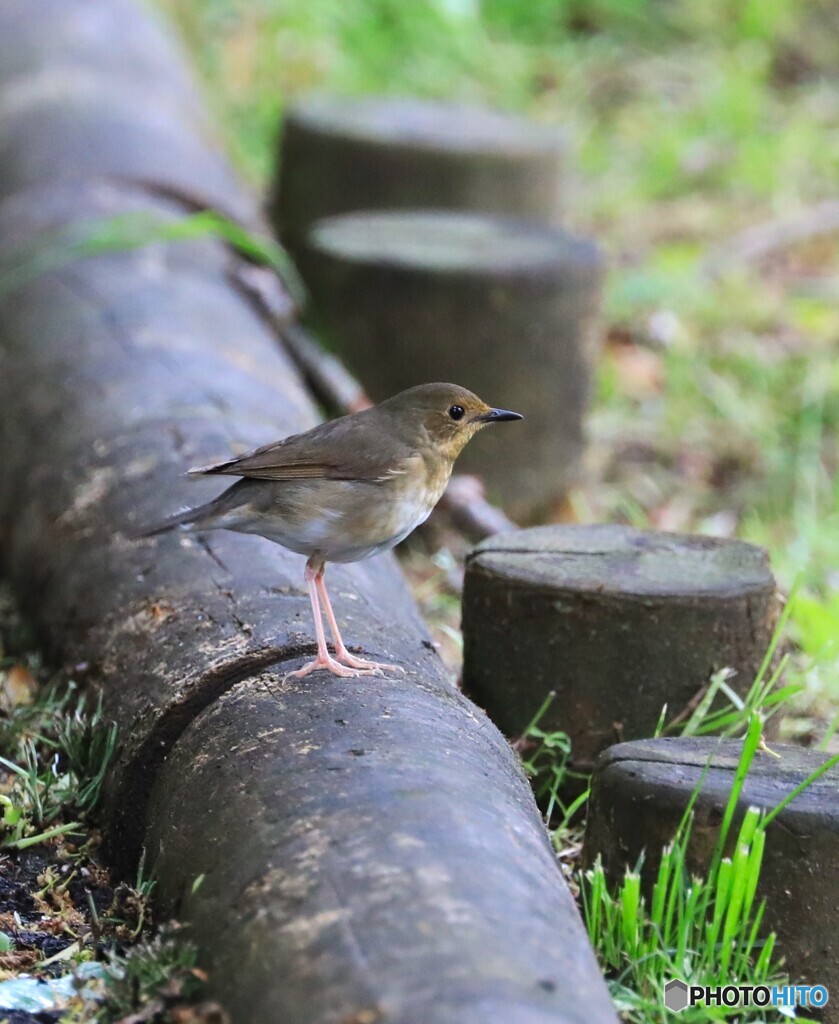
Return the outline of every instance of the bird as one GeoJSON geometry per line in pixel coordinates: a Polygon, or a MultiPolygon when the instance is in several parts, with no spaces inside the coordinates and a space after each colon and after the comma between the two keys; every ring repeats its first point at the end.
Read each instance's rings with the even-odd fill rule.
{"type": "Polygon", "coordinates": [[[259,535],[307,557],[304,575],[312,610],[317,644],[316,658],[283,678],[306,676],[322,669],[336,676],[349,677],[403,671],[400,666],[355,657],[345,645],[324,583],[326,562],[351,563],[394,548],[428,517],[447,487],[455,460],[472,437],[487,424],[523,419],[519,413],[490,406],[464,387],[446,383],[430,383],[409,388],[373,406],[324,423],[223,462],[189,470],[190,476],[237,476],[242,478],[208,503],[181,511],[136,536],[152,537],[178,528],[196,532],[219,529],[259,535]],[[325,614],[332,635],[335,655],[329,653],[321,612],[325,614]]]}

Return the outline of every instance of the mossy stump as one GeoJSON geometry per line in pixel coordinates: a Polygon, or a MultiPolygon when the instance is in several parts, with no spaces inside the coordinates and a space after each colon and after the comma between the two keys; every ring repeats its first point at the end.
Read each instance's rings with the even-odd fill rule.
{"type": "Polygon", "coordinates": [[[446,208],[502,214],[558,224],[561,217],[565,146],[559,130],[522,118],[482,108],[408,98],[344,98],[313,96],[294,103],[285,116],[279,151],[279,166],[271,203],[273,220],[287,246],[294,250],[303,243],[308,226],[322,218],[350,211],[404,208],[446,208]]]}
{"type": "MultiPolygon", "coordinates": [[[[701,873],[709,867],[742,749],[742,742],[692,738],[665,738],[620,744],[603,753],[594,772],[585,841],[585,860],[590,864],[600,855],[606,872],[616,883],[644,851],[642,880],[649,891],[659,863],[661,850],[672,838],[710,760],[695,807],[689,852],[690,870],[701,873]]],[[[835,767],[798,795],[768,827],[757,898],[766,898],[764,933],[774,929],[778,935],[778,948],[792,983],[825,984],[832,993],[839,991],[839,770],[835,767]]],[[[789,745],[772,745],[779,758],[758,752],[747,776],[729,836],[733,840],[746,809],[751,805],[769,812],[828,759],[824,753],[789,745]]],[[[823,1012],[826,1024],[839,1023],[839,1003],[831,1000],[823,1012]]]]}
{"type": "Polygon", "coordinates": [[[691,707],[715,671],[729,667],[737,673],[728,683],[741,694],[749,690],[771,640],[777,612],[776,588],[765,551],[743,542],[639,530],[620,526],[549,526],[497,535],[478,545],[467,558],[463,604],[464,688],[510,737],[520,734],[551,691],[557,694],[541,722],[542,728],[565,731],[571,739],[575,766],[589,770],[600,752],[614,742],[652,736],[666,704],[668,722],[691,707]]]}
{"type": "Polygon", "coordinates": [[[602,265],[597,246],[557,229],[488,215],[415,211],[344,215],[319,222],[313,227],[303,268],[315,310],[333,344],[377,401],[414,384],[442,380],[469,387],[490,403],[524,413],[525,421],[512,430],[475,441],[461,457],[462,470],[483,476],[491,496],[502,500],[509,513],[520,520],[550,512],[576,478],[583,449],[583,424],[597,339],[602,265]]]}

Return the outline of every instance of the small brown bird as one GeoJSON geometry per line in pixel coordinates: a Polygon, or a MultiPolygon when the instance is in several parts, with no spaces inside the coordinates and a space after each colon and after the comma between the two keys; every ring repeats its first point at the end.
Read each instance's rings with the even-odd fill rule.
{"type": "Polygon", "coordinates": [[[230,461],[189,471],[199,475],[231,475],[244,477],[211,502],[175,515],[143,535],[148,537],[178,527],[194,531],[221,529],[257,534],[308,557],[304,574],[312,606],[317,642],[317,658],[289,675],[301,677],[321,668],[339,676],[367,675],[400,668],[354,657],[344,644],[324,583],[324,569],[326,561],[349,562],[361,560],[394,547],[427,518],[445,490],[455,460],[469,440],[486,424],[523,418],[517,413],[490,407],[470,391],[452,384],[434,383],[408,389],[374,407],[321,424],[311,430],[262,447],[230,461]],[[321,615],[321,601],[334,640],[335,657],[328,652],[321,615]]]}

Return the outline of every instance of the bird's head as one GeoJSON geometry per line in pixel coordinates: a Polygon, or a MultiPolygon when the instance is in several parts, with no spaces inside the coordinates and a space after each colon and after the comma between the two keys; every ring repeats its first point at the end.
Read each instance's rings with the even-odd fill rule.
{"type": "Polygon", "coordinates": [[[417,386],[402,392],[380,404],[379,408],[387,412],[400,436],[411,440],[421,447],[431,447],[441,456],[454,461],[467,443],[479,430],[489,424],[523,418],[520,414],[490,406],[468,390],[456,385],[444,383],[434,383],[417,386]]]}

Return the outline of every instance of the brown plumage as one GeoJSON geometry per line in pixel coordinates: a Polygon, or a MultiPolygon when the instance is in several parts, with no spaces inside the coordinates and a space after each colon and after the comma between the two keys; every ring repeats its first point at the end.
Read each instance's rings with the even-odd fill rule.
{"type": "Polygon", "coordinates": [[[368,674],[397,667],[354,658],[342,641],[322,578],[326,561],[350,562],[363,559],[395,546],[426,519],[444,491],[456,458],[473,435],[488,423],[521,418],[519,414],[492,408],[468,390],[451,384],[428,384],[409,389],[374,407],[329,422],[222,463],[189,471],[199,475],[231,475],[243,478],[206,505],[178,514],[144,535],[149,536],[179,527],[197,531],[221,528],[257,534],[307,556],[306,577],[313,609],[318,643],[318,657],[292,675],[303,675],[322,667],[338,675],[368,674]],[[335,641],[335,659],[327,650],[320,614],[321,600],[335,641]]]}

